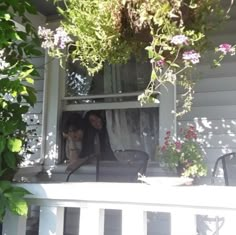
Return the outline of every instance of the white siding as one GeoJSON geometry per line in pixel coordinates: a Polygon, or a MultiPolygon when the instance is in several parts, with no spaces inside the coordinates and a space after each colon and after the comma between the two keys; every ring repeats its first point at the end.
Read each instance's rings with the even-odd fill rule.
{"type": "Polygon", "coordinates": [[[27,121],[28,125],[28,130],[32,130],[32,132],[29,136],[29,140],[27,144],[32,154],[27,154],[26,156],[26,160],[23,165],[30,165],[41,162],[40,161],[41,155],[41,151],[42,129],[42,116],[43,98],[44,76],[44,66],[45,62],[44,60],[44,56],[39,57],[35,58],[34,59],[33,57],[32,62],[36,67],[39,73],[39,77],[34,77],[34,82],[33,87],[36,89],[37,93],[37,101],[34,107],[30,108],[28,113],[25,117],[27,121]]]}
{"type": "MultiPolygon", "coordinates": [[[[44,80],[45,62],[45,58],[44,53],[42,56],[38,57],[31,58],[31,62],[35,65],[40,76],[34,77],[34,82],[33,86],[37,92],[37,101],[34,107],[30,108],[26,116],[25,114],[25,119],[27,122],[28,126],[28,130],[33,130],[31,134],[29,135],[29,139],[27,144],[29,148],[30,151],[32,151],[32,154],[27,154],[26,159],[26,160],[23,164],[27,166],[28,165],[34,165],[35,163],[39,163],[41,158],[41,152],[42,130],[42,118],[43,100],[44,80]]],[[[29,19],[31,19],[32,23],[36,29],[37,31],[38,26],[44,25],[46,20],[46,19],[43,15],[39,14],[37,15],[28,15],[29,19]]]]}
{"type": "MultiPolygon", "coordinates": [[[[216,158],[227,152],[236,151],[236,57],[226,57],[221,67],[214,69],[210,68],[211,61],[207,59],[212,58],[212,53],[209,53],[203,60],[202,64],[199,65],[196,74],[199,73],[200,80],[198,81],[196,86],[193,104],[192,111],[178,119],[178,128],[185,126],[188,124],[194,124],[200,133],[199,137],[203,140],[207,163],[209,168],[208,177],[210,175],[215,162],[216,158]]],[[[213,40],[220,44],[227,42],[231,43],[236,42],[236,32],[232,30],[236,22],[233,19],[225,28],[224,30],[213,37],[213,40]]],[[[181,94],[181,88],[178,91],[178,98],[181,94]]],[[[210,183],[209,178],[205,182],[210,183]]],[[[180,103],[178,107],[182,107],[180,103]]]]}

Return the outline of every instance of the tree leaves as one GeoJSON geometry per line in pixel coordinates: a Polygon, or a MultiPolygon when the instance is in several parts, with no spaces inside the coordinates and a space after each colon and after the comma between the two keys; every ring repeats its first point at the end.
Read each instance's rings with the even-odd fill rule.
{"type": "Polygon", "coordinates": [[[25,151],[24,147],[27,140],[27,133],[26,128],[27,124],[22,115],[27,113],[30,107],[34,105],[36,101],[36,90],[32,87],[33,81],[32,76],[37,76],[38,74],[34,65],[28,59],[42,54],[39,45],[39,40],[36,32],[29,19],[27,18],[26,13],[34,14],[37,12],[29,0],[6,0],[1,2],[0,7],[0,26],[1,32],[0,49],[0,59],[10,66],[1,68],[0,91],[0,180],[0,221],[2,221],[7,208],[14,213],[20,215],[27,215],[27,204],[23,196],[30,193],[22,188],[14,186],[8,181],[2,181],[8,174],[15,171],[19,163],[24,158],[21,154],[25,151]],[[17,15],[17,24],[14,20],[15,15],[17,15]],[[20,23],[23,27],[19,27],[20,23]]]}
{"type": "Polygon", "coordinates": [[[8,207],[10,211],[18,215],[27,215],[28,209],[27,203],[24,197],[26,195],[31,193],[23,188],[14,186],[8,181],[0,181],[0,221],[2,221],[5,214],[5,208],[8,207]]]}
{"type": "Polygon", "coordinates": [[[10,139],[9,139],[7,143],[8,149],[12,152],[20,152],[22,147],[22,140],[17,138],[12,138],[10,139]]]}

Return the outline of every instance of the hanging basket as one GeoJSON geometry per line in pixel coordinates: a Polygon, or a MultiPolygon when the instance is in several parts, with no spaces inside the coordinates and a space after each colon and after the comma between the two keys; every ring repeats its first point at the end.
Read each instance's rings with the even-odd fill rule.
{"type": "MultiPolygon", "coordinates": [[[[158,29],[158,26],[154,24],[153,20],[149,21],[145,20],[141,21],[139,10],[141,4],[145,2],[144,0],[126,0],[123,5],[121,3],[119,10],[113,13],[115,16],[116,24],[115,22],[116,27],[120,34],[122,39],[129,41],[134,41],[144,43],[149,43],[153,40],[153,36],[151,32],[153,30],[155,33],[158,29]]],[[[183,24],[187,26],[191,25],[194,21],[194,10],[188,7],[182,3],[181,7],[176,9],[173,13],[176,17],[171,18],[172,22],[176,22],[176,27],[183,25],[183,24]]],[[[147,12],[151,17],[155,15],[155,12],[147,12]]],[[[166,1],[170,3],[174,9],[173,3],[169,0],[165,0],[163,3],[166,1]]]]}

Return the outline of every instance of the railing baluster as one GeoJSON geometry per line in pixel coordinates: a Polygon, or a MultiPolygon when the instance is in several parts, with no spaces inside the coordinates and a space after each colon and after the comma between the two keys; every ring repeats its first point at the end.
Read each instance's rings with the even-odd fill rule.
{"type": "Polygon", "coordinates": [[[64,208],[62,207],[47,207],[43,206],[41,207],[40,208],[40,212],[39,231],[39,235],[44,235],[49,234],[49,230],[50,231],[50,235],[63,235],[64,221],[64,208]]]}
{"type": "Polygon", "coordinates": [[[177,210],[179,211],[173,212],[171,214],[171,235],[195,235],[197,234],[196,221],[196,216],[193,214],[185,211],[177,210]]]}
{"type": "Polygon", "coordinates": [[[26,231],[26,219],[28,219],[24,216],[19,216],[15,215],[8,211],[5,216],[3,226],[3,230],[2,234],[7,235],[25,235],[26,231]]]}
{"type": "Polygon", "coordinates": [[[122,235],[129,235],[133,234],[138,235],[146,235],[147,233],[147,213],[139,209],[129,208],[127,209],[123,209],[122,212],[122,235]]]}
{"type": "Polygon", "coordinates": [[[80,216],[79,235],[104,235],[104,209],[102,209],[91,207],[82,207],[80,210],[80,216]]]}

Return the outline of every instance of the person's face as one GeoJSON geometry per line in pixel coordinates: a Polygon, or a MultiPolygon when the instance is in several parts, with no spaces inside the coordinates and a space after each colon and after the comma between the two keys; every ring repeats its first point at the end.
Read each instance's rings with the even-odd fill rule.
{"type": "Polygon", "coordinates": [[[75,141],[82,141],[83,137],[83,131],[79,129],[75,131],[69,131],[69,133],[68,134],[71,139],[75,141]]]}
{"type": "Polygon", "coordinates": [[[98,117],[98,116],[91,114],[89,117],[89,121],[93,128],[98,129],[96,130],[101,130],[103,126],[101,118],[98,117]]]}

